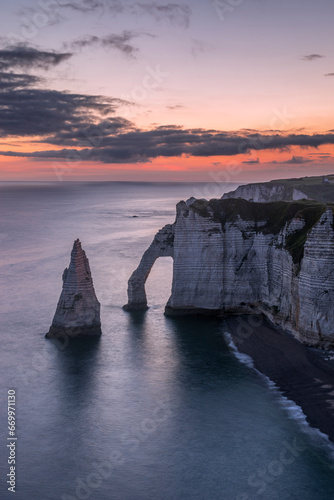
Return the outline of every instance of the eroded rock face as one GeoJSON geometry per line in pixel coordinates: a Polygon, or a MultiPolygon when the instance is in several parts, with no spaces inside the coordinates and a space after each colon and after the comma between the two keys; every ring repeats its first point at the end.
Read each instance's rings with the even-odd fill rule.
{"type": "Polygon", "coordinates": [[[47,338],[56,338],[63,335],[71,337],[94,337],[101,336],[100,305],[95,293],[90,269],[89,262],[78,238],[73,246],[69,268],[66,268],[63,274],[63,286],[51,327],[49,331],[46,335],[47,338]]]}
{"type": "MultiPolygon", "coordinates": [[[[331,207],[315,202],[281,202],[264,204],[235,200],[193,200],[189,203],[182,202],[178,203],[176,221],[167,232],[175,237],[169,240],[168,252],[174,259],[172,293],[166,307],[166,313],[171,315],[186,314],[263,313],[273,322],[292,332],[299,340],[309,345],[325,348],[334,347],[334,245],[333,212],[331,207]]],[[[133,299],[147,306],[144,286],[148,273],[156,258],[167,252],[167,248],[160,236],[145,253],[139,268],[133,274],[129,282],[129,304],[133,299]],[[134,289],[141,293],[133,294],[134,289]]]]}

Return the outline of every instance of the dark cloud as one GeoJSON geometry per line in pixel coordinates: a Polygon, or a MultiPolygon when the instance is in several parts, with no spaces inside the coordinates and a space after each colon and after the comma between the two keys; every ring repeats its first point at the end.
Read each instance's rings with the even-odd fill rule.
{"type": "Polygon", "coordinates": [[[156,21],[161,22],[165,22],[182,27],[188,27],[189,25],[191,14],[191,9],[188,5],[179,3],[159,4],[156,2],[143,3],[139,2],[132,5],[132,12],[139,15],[143,14],[147,14],[153,17],[156,21]]]}
{"type": "Polygon", "coordinates": [[[306,55],[301,58],[302,60],[310,62],[317,60],[318,60],[325,57],[324,55],[316,54],[308,54],[310,55],[306,55]]]}
{"type": "Polygon", "coordinates": [[[41,27],[45,27],[59,23],[67,18],[62,14],[70,11],[83,14],[95,12],[104,15],[108,13],[114,16],[121,14],[130,14],[136,16],[142,16],[147,15],[153,18],[158,22],[163,22],[182,27],[188,27],[191,15],[191,10],[188,4],[172,2],[168,3],[148,2],[134,2],[126,0],[68,0],[70,1],[41,2],[39,8],[25,7],[19,12],[23,29],[28,33],[33,33],[41,27]]]}
{"type": "MultiPolygon", "coordinates": [[[[83,116],[79,113],[77,123],[57,132],[43,141],[62,147],[67,146],[60,151],[36,151],[32,153],[22,153],[18,155],[33,158],[66,159],[74,156],[82,160],[89,159],[95,161],[108,163],[137,162],[149,161],[158,157],[169,157],[192,156],[196,157],[229,156],[248,153],[252,151],[274,149],[285,150],[293,146],[306,147],[316,147],[326,144],[334,144],[334,134],[318,134],[310,135],[298,134],[280,135],[244,134],[202,129],[185,129],[173,126],[157,127],[151,130],[142,130],[136,129],[127,122],[116,121],[112,134],[105,133],[101,144],[81,151],[77,148],[82,147],[82,131],[84,127],[80,120],[83,116]]],[[[293,156],[292,163],[302,163],[301,158],[293,156]]],[[[12,156],[17,154],[9,151],[1,154],[12,156]]]]}
{"type": "Polygon", "coordinates": [[[98,118],[108,113],[113,113],[117,104],[117,100],[107,99],[100,96],[90,96],[50,90],[44,90],[33,88],[16,89],[12,88],[0,90],[0,136],[4,137],[13,136],[26,136],[62,134],[67,131],[79,129],[85,130],[90,125],[96,123],[98,118]]]}
{"type": "Polygon", "coordinates": [[[30,86],[34,84],[38,84],[41,80],[41,79],[35,76],[24,74],[20,74],[9,72],[0,72],[0,92],[3,91],[24,88],[30,86]]]}
{"type": "Polygon", "coordinates": [[[98,9],[104,8],[105,4],[105,2],[100,0],[79,0],[75,1],[63,2],[59,3],[59,7],[63,8],[64,9],[69,9],[80,12],[84,13],[88,13],[94,11],[98,9]]]}
{"type": "Polygon", "coordinates": [[[122,117],[117,116],[115,117],[108,117],[108,119],[97,121],[79,122],[69,128],[56,132],[53,136],[49,136],[40,141],[46,143],[56,145],[67,146],[80,145],[80,147],[89,147],[102,145],[102,139],[103,143],[107,137],[113,136],[125,131],[134,129],[132,122],[122,117]]]}
{"type": "Polygon", "coordinates": [[[119,35],[115,34],[111,34],[106,36],[101,37],[97,36],[87,36],[73,41],[69,44],[65,44],[66,47],[69,47],[73,50],[81,49],[90,46],[95,46],[97,45],[102,47],[115,49],[130,57],[134,57],[140,51],[130,42],[134,39],[142,35],[151,37],[155,36],[148,33],[137,33],[129,31],[123,31],[123,33],[119,35]]]}
{"type": "MultiPolygon", "coordinates": [[[[107,119],[110,115],[114,115],[117,108],[120,104],[124,104],[124,101],[100,96],[93,96],[45,89],[37,87],[43,80],[36,76],[18,73],[1,71],[0,76],[0,137],[7,137],[14,136],[18,137],[39,136],[50,137],[50,141],[59,135],[58,141],[65,140],[66,132],[73,134],[78,138],[79,128],[85,134],[88,128],[107,119]]],[[[108,134],[128,125],[127,121],[121,118],[117,120],[113,116],[113,125],[108,134]]]]}
{"type": "MultiPolygon", "coordinates": [[[[52,138],[58,134],[64,134],[68,131],[75,131],[79,128],[85,133],[88,127],[104,120],[109,115],[114,114],[117,107],[122,101],[115,99],[111,99],[100,96],[93,96],[45,89],[41,87],[42,79],[36,76],[19,72],[14,72],[15,69],[31,69],[42,68],[47,70],[51,66],[55,66],[70,57],[71,53],[61,53],[52,51],[43,51],[22,44],[0,50],[0,137],[9,137],[48,136],[52,138]]],[[[114,130],[124,126],[126,122],[121,120],[114,124],[114,130]]]]}
{"type": "Polygon", "coordinates": [[[241,162],[244,164],[249,164],[251,165],[255,164],[259,164],[260,162],[259,158],[255,159],[257,160],[248,160],[241,162]]]}
{"type": "Polygon", "coordinates": [[[61,22],[66,19],[62,14],[62,12],[70,11],[78,13],[90,13],[96,11],[104,12],[108,3],[113,3],[112,0],[89,0],[59,1],[60,0],[53,1],[39,2],[39,8],[31,7],[24,7],[19,12],[22,27],[29,35],[42,27],[50,26],[61,22]]]}
{"type": "Polygon", "coordinates": [[[328,73],[323,76],[327,77],[334,77],[334,73],[328,73]]]}
{"type": "Polygon", "coordinates": [[[128,2],[125,0],[112,0],[107,3],[107,7],[112,14],[116,15],[125,13],[129,13],[135,16],[141,16],[146,15],[154,18],[158,23],[162,22],[181,27],[187,28],[189,25],[192,12],[188,4],[172,2],[163,4],[156,2],[128,2]]]}
{"type": "Polygon", "coordinates": [[[302,157],[300,156],[293,156],[292,158],[286,161],[279,163],[285,164],[289,164],[287,165],[294,164],[302,164],[311,163],[312,161],[311,159],[302,157]]]}
{"type": "MultiPolygon", "coordinates": [[[[308,155],[310,157],[315,156],[313,157],[322,158],[331,158],[333,157],[331,153],[324,152],[320,153],[314,152],[316,153],[309,152],[308,155]]],[[[331,133],[334,132],[333,130],[328,131],[331,133]]]]}
{"type": "Polygon", "coordinates": [[[16,69],[22,69],[41,68],[46,70],[53,66],[55,66],[68,59],[73,55],[70,53],[62,53],[54,51],[42,51],[31,47],[25,44],[18,44],[16,45],[7,47],[7,48],[0,50],[0,71],[6,71],[16,69]]]}
{"type": "MultiPolygon", "coordinates": [[[[43,68],[47,69],[69,58],[72,54],[49,51],[43,51],[20,44],[0,50],[0,137],[31,137],[38,136],[48,138],[47,142],[66,145],[67,141],[75,139],[77,145],[78,141],[88,137],[95,133],[99,135],[104,134],[111,135],[122,129],[130,129],[130,124],[126,119],[114,117],[117,106],[126,102],[118,99],[44,89],[41,85],[43,81],[40,77],[20,72],[15,72],[15,70],[43,68]]],[[[89,147],[96,146],[97,142],[88,142],[89,147]]]]}

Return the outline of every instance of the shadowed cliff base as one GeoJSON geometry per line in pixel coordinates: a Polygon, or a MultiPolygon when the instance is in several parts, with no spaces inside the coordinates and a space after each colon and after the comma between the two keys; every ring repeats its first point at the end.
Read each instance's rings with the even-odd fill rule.
{"type": "Polygon", "coordinates": [[[168,317],[191,316],[203,316],[212,317],[225,318],[226,315],[230,316],[235,315],[239,316],[244,314],[247,315],[253,315],[258,313],[257,305],[252,305],[242,304],[237,306],[239,307],[229,308],[227,312],[226,309],[213,309],[193,307],[172,307],[166,304],[164,314],[168,317]]]}
{"type": "Polygon", "coordinates": [[[193,307],[185,308],[174,308],[166,305],[164,313],[167,317],[190,316],[198,315],[199,316],[204,316],[215,317],[220,316],[224,313],[220,310],[218,309],[214,309],[192,308],[193,307]]]}
{"type": "Polygon", "coordinates": [[[145,311],[149,309],[149,308],[146,302],[142,302],[144,303],[130,303],[126,304],[122,307],[123,309],[124,310],[129,312],[134,311],[132,312],[139,311],[145,311]]]}
{"type": "Polygon", "coordinates": [[[85,326],[63,328],[65,327],[57,327],[53,325],[49,328],[49,332],[45,336],[46,338],[55,339],[60,339],[68,337],[72,339],[77,338],[85,338],[98,337],[102,334],[101,325],[85,326]]]}
{"type": "Polygon", "coordinates": [[[264,316],[257,316],[260,320],[257,326],[241,329],[240,325],[249,325],[249,316],[226,316],[225,321],[225,330],[231,334],[233,340],[239,351],[248,355],[253,359],[255,368],[267,376],[277,385],[284,395],[302,408],[309,424],[326,434],[333,443],[334,441],[334,362],[325,358],[323,353],[303,345],[290,335],[278,327],[273,326],[264,316]]]}

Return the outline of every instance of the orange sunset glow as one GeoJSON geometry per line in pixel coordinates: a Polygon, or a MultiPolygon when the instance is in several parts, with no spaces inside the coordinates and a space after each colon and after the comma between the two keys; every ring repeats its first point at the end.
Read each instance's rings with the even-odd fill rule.
{"type": "Polygon", "coordinates": [[[102,17],[98,7],[73,9],[59,5],[57,12],[46,8],[44,25],[37,26],[35,10],[24,20],[8,7],[3,15],[9,32],[1,38],[0,62],[2,74],[2,104],[0,156],[0,180],[114,180],[191,181],[214,182],[218,175],[225,182],[243,182],[295,176],[328,174],[333,170],[334,58],[331,52],[332,46],[329,9],[319,9],[311,2],[303,2],[304,12],[300,17],[299,2],[270,3],[270,10],[257,1],[238,3],[225,11],[221,2],[208,3],[196,0],[189,6],[178,3],[166,10],[165,6],[135,7],[129,2],[107,7],[102,17]],[[322,26],[310,37],[305,26],[322,26]],[[281,27],[288,13],[289,22],[281,27]]]}

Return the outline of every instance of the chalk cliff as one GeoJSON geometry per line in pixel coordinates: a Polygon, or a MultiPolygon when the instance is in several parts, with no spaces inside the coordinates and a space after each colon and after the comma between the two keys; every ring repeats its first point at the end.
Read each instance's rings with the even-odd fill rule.
{"type": "Polygon", "coordinates": [[[334,247],[333,206],[311,201],[255,203],[240,199],[212,200],[208,201],[191,199],[177,204],[177,216],[174,224],[166,226],[158,233],[129,282],[129,298],[128,309],[146,308],[145,280],[157,257],[169,255],[174,258],[172,292],[165,311],[169,315],[188,314],[263,313],[273,322],[292,332],[295,337],[306,344],[323,348],[334,347],[334,247]]]}
{"type": "Polygon", "coordinates": [[[303,199],[310,199],[308,195],[303,192],[299,189],[292,187],[287,187],[282,184],[258,183],[243,185],[239,186],[236,190],[223,195],[222,199],[241,198],[245,199],[249,201],[259,202],[282,201],[280,200],[291,201],[295,201],[303,199]]]}
{"type": "Polygon", "coordinates": [[[95,294],[89,263],[84,251],[78,238],[74,243],[71,255],[71,259],[69,267],[64,270],[63,277],[63,286],[54,317],[49,331],[46,335],[47,338],[54,338],[64,334],[70,337],[93,337],[101,335],[100,304],[95,294]]]}
{"type": "Polygon", "coordinates": [[[323,203],[334,202],[334,176],[330,175],[326,177],[321,176],[315,177],[308,177],[288,179],[273,180],[269,182],[241,185],[235,190],[224,194],[221,199],[229,199],[242,198],[250,201],[259,202],[284,201],[296,201],[304,199],[315,200],[319,201],[323,203]]]}

